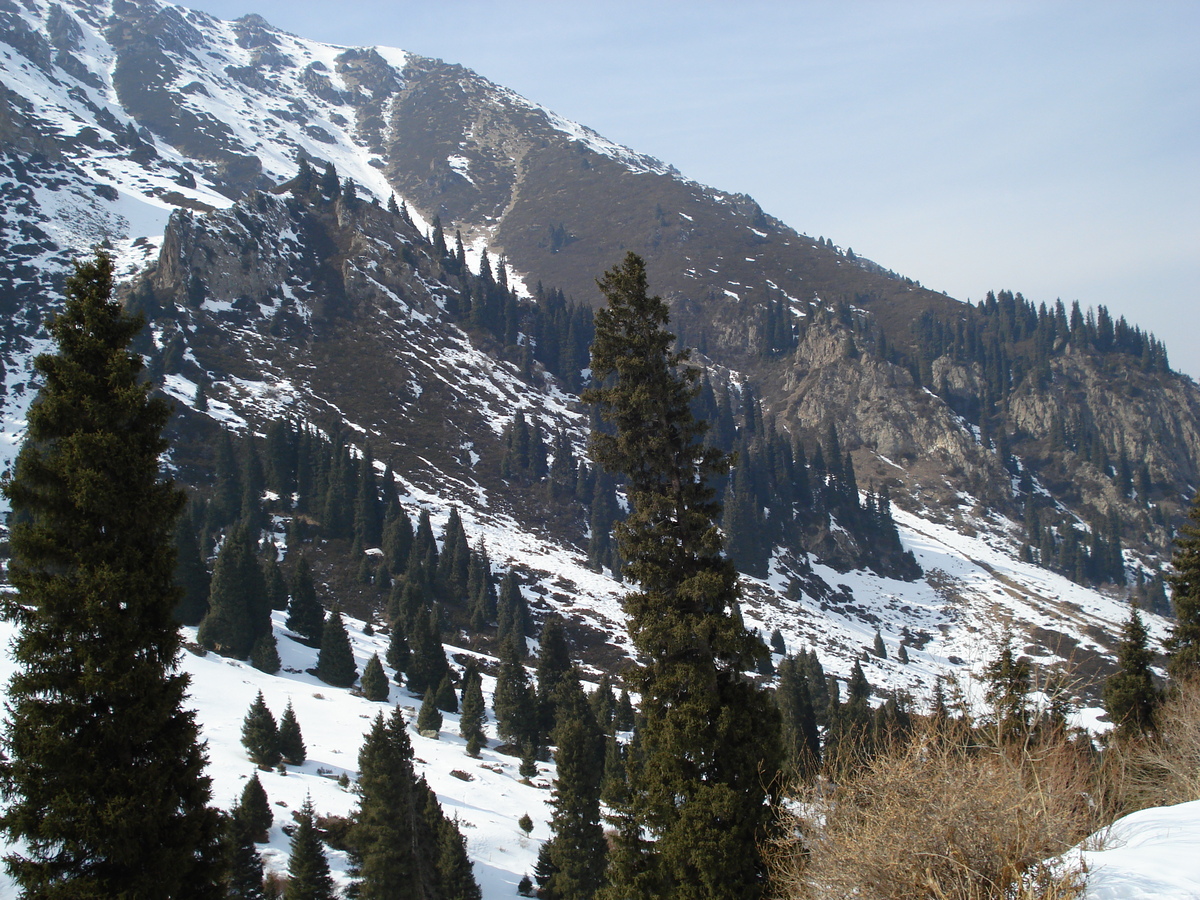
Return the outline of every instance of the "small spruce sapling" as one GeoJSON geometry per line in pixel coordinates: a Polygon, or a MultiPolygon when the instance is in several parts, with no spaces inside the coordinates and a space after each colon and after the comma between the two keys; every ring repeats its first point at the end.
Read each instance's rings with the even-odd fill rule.
{"type": "Polygon", "coordinates": [[[279,741],[277,724],[265,702],[262,692],[259,691],[243,721],[241,741],[252,761],[261,768],[268,769],[276,765],[280,759],[279,741]]]}
{"type": "Polygon", "coordinates": [[[317,660],[316,673],[321,680],[333,686],[346,687],[352,686],[358,676],[348,635],[340,613],[336,609],[330,615],[324,626],[317,660]]]}
{"type": "Polygon", "coordinates": [[[274,674],[278,672],[281,666],[281,661],[278,654],[277,643],[273,631],[269,631],[258,638],[255,642],[250,655],[250,662],[253,667],[267,674],[274,674]]]}
{"type": "Polygon", "coordinates": [[[267,796],[256,771],[245,786],[234,814],[240,818],[247,831],[256,843],[265,843],[268,839],[268,833],[274,819],[267,796]]]}
{"type": "Polygon", "coordinates": [[[439,732],[443,722],[443,717],[436,704],[436,696],[433,688],[429,688],[426,692],[421,706],[418,713],[417,728],[419,733],[424,734],[431,733],[435,735],[439,732]]]}
{"type": "Polygon", "coordinates": [[[296,717],[293,706],[290,700],[280,720],[278,730],[278,746],[283,761],[290,765],[302,765],[306,760],[306,748],[299,723],[296,717]]]}
{"type": "Polygon", "coordinates": [[[366,664],[361,680],[362,691],[365,698],[370,701],[377,702],[387,701],[390,691],[387,677],[377,654],[373,654],[366,664]]]}

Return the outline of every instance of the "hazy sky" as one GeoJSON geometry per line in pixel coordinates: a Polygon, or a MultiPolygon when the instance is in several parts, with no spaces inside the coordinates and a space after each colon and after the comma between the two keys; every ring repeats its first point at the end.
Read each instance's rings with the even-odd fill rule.
{"type": "Polygon", "coordinates": [[[1200,379],[1200,2],[1193,0],[1037,2],[853,2],[708,2],[470,2],[463,0],[312,2],[305,0],[191,0],[190,4],[227,19],[253,12],[300,36],[345,45],[383,44],[459,63],[619,142],[664,160],[698,182],[753,195],[766,211],[811,236],[823,236],[937,290],[976,301],[990,289],[1012,289],[1035,301],[1101,304],[1164,339],[1174,366],[1200,379]]]}

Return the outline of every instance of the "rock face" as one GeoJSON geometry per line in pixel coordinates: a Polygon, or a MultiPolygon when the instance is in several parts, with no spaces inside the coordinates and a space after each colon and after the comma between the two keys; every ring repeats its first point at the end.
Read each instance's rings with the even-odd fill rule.
{"type": "MultiPolygon", "coordinates": [[[[965,503],[1023,519],[1028,491],[1044,492],[1064,528],[1068,520],[1116,522],[1125,543],[1154,565],[1170,553],[1169,528],[1200,481],[1200,393],[1188,378],[1064,344],[1054,345],[1038,378],[1017,372],[1001,384],[980,365],[926,354],[926,333],[917,325],[932,318],[952,329],[974,311],[829,242],[802,235],[746,198],[691,182],[668,165],[614,143],[460,67],[386,48],[332,48],[282,32],[255,15],[232,22],[150,0],[77,0],[26,4],[0,0],[0,304],[8,419],[15,434],[29,395],[28,358],[70,259],[101,240],[113,244],[128,276],[154,263],[135,298],[163,310],[161,347],[184,335],[211,381],[256,380],[261,366],[308,404],[377,428],[403,446],[417,408],[438,414],[465,396],[460,367],[430,363],[423,347],[466,347],[442,308],[462,285],[410,249],[439,219],[453,249],[456,230],[474,255],[483,246],[529,289],[539,282],[588,305],[600,302],[594,279],[632,249],[646,258],[652,287],[672,305],[672,328],[711,368],[750,385],[780,429],[814,440],[835,424],[866,485],[887,486],[897,504],[946,514],[965,503]],[[296,174],[302,157],[319,178],[328,162],[355,185],[349,197],[319,210],[270,191],[296,174]],[[380,207],[394,195],[405,203],[416,225],[395,226],[380,207]],[[1132,467],[1145,491],[1115,487],[1121,459],[1132,467]],[[297,340],[321,361],[312,371],[297,368],[297,340]],[[364,365],[363,342],[374,343],[382,359],[364,365]],[[438,372],[460,388],[435,388],[438,372]],[[360,316],[375,326],[348,329],[360,316]],[[1082,453],[1079,433],[1096,444],[1082,453]]],[[[488,416],[512,411],[476,391],[481,407],[460,424],[422,427],[451,471],[465,478],[463,444],[498,439],[488,416]]]]}

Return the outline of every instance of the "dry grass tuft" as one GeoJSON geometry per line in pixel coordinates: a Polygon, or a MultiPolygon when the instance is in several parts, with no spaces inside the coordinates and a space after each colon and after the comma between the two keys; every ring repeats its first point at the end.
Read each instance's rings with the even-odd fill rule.
{"type": "Polygon", "coordinates": [[[1047,740],[1042,746],[981,747],[931,731],[876,759],[833,789],[808,788],[793,806],[786,830],[793,837],[777,843],[771,854],[777,896],[810,900],[908,900],[913,897],[934,900],[1068,900],[1083,894],[1083,872],[1044,862],[1065,852],[1096,827],[1096,815],[1087,790],[1091,765],[1065,738],[1047,740]]]}
{"type": "Polygon", "coordinates": [[[1105,751],[1105,773],[1114,817],[1152,806],[1162,806],[1200,799],[1200,679],[1174,687],[1154,717],[1158,734],[1114,743],[1105,751]]]}

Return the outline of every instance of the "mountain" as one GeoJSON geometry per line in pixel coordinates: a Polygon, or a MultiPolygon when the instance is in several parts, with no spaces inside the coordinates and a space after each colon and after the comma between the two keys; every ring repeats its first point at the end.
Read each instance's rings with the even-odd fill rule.
{"type": "MultiPolygon", "coordinates": [[[[171,466],[207,510],[197,525],[209,556],[234,509],[216,513],[238,465],[291,571],[297,549],[311,557],[323,599],[368,622],[388,617],[392,580],[364,510],[392,499],[413,523],[425,512],[445,554],[453,512],[475,552],[486,550],[495,581],[510,570],[532,614],[529,639],[552,611],[564,617],[573,652],[594,673],[619,670],[629,655],[608,533],[624,499],[585,459],[590,412],[579,404],[598,277],[631,249],[646,258],[652,290],[670,301],[673,329],[705,372],[696,410],[713,423],[712,440],[739,455],[724,491],[730,551],[746,575],[743,617],[765,637],[777,630],[787,649],[817,648],[827,671],[844,678],[860,658],[878,694],[902,690],[922,698],[941,673],[977,670],[1007,635],[1047,674],[1070,669],[1080,701],[1094,707],[1097,677],[1107,671],[1130,591],[1155,613],[1168,612],[1160,579],[1175,527],[1200,481],[1200,391],[1170,366],[1165,345],[1133,324],[1098,311],[1032,303],[1006,289],[967,305],[771,217],[753,199],[697,184],[663,163],[615,144],[461,67],[387,48],[337,48],[285,34],[254,15],[231,22],[150,0],[0,0],[0,345],[5,463],[12,461],[36,387],[30,369],[72,258],[105,241],[120,261],[123,298],[150,322],[142,344],[152,376],[177,403],[171,466]],[[320,470],[302,489],[294,483],[308,461],[320,470]]],[[[445,641],[462,652],[493,656],[497,631],[457,595],[440,597],[445,641]]],[[[205,722],[215,747],[229,726],[205,722]]],[[[1149,614],[1153,634],[1162,639],[1168,620],[1149,614]]]]}

